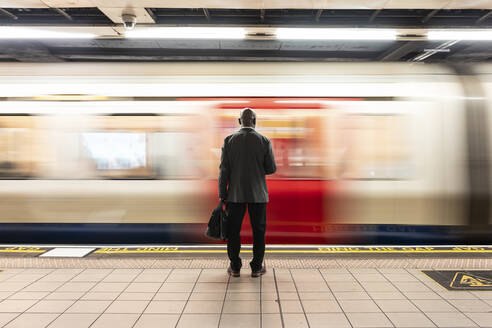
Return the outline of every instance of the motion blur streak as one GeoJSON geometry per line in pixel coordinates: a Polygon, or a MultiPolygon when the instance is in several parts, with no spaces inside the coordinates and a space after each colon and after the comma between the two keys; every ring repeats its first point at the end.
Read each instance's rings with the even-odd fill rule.
{"type": "MultiPolygon", "coordinates": [[[[217,180],[220,150],[224,137],[238,129],[237,118],[242,107],[252,107],[258,114],[258,130],[272,140],[278,171],[268,179],[269,193],[267,241],[273,243],[491,243],[489,133],[492,98],[492,65],[469,67],[465,70],[441,66],[410,64],[219,63],[197,64],[47,64],[0,65],[0,175],[0,242],[92,242],[96,243],[163,242],[204,242],[203,231],[211,210],[217,203],[217,180]]],[[[251,232],[247,229],[243,234],[246,242],[251,241],[251,232]]]]}

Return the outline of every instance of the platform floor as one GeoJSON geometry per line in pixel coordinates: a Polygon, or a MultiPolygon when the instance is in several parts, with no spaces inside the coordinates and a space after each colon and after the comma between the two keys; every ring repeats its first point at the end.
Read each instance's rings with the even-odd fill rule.
{"type": "Polygon", "coordinates": [[[189,255],[178,257],[93,257],[75,258],[53,257],[0,256],[0,327],[41,327],[60,328],[105,327],[109,328],[220,327],[407,327],[492,327],[492,290],[447,290],[421,271],[483,272],[483,278],[472,276],[470,285],[488,286],[487,276],[492,268],[492,258],[463,255],[459,257],[444,255],[430,257],[423,255],[415,257],[373,256],[279,256],[268,253],[266,261],[268,273],[260,278],[251,278],[248,263],[249,253],[243,255],[243,268],[240,279],[229,277],[225,271],[227,260],[224,254],[199,258],[189,255]]]}

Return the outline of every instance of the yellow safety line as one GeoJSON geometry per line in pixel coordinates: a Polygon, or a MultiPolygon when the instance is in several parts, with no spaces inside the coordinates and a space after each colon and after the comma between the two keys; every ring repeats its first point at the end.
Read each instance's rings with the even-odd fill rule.
{"type": "MultiPolygon", "coordinates": [[[[266,250],[265,253],[309,253],[313,254],[338,253],[492,253],[492,250],[430,250],[426,251],[408,250],[401,250],[373,251],[369,250],[347,251],[331,251],[309,250],[266,250]]],[[[105,254],[109,254],[118,253],[122,254],[131,253],[226,253],[226,250],[147,250],[119,250],[107,251],[99,250],[92,253],[105,254]]],[[[241,253],[252,253],[252,250],[242,250],[241,253]]]]}
{"type": "Polygon", "coordinates": [[[362,250],[358,251],[318,251],[316,252],[323,253],[491,253],[492,251],[492,250],[389,250],[387,251],[383,250],[379,251],[365,250],[362,250]]]}
{"type": "Polygon", "coordinates": [[[1,252],[10,253],[8,252],[17,253],[42,253],[47,251],[45,250],[0,250],[0,252],[1,252]]]}

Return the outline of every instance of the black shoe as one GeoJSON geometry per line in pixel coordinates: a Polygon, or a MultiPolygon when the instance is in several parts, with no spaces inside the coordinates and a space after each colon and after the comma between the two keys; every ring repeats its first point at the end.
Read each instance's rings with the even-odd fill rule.
{"type": "Polygon", "coordinates": [[[265,274],[266,272],[266,267],[264,266],[262,266],[260,270],[254,271],[252,271],[251,276],[254,277],[260,277],[260,276],[265,274]]]}
{"type": "Polygon", "coordinates": [[[227,270],[228,274],[233,277],[240,277],[240,270],[236,270],[238,271],[232,269],[230,265],[227,270]]]}

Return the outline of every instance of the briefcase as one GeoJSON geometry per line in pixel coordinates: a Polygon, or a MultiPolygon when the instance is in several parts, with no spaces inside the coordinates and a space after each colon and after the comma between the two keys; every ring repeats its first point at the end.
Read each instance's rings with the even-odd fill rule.
{"type": "Polygon", "coordinates": [[[224,205],[221,201],[219,204],[212,212],[205,235],[211,239],[227,241],[227,211],[223,209],[224,205]]]}

